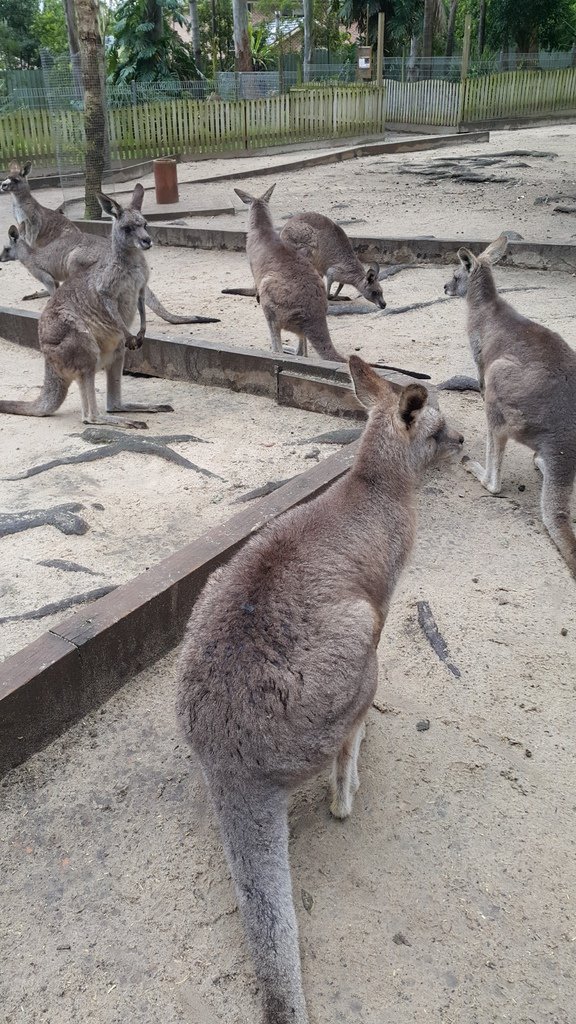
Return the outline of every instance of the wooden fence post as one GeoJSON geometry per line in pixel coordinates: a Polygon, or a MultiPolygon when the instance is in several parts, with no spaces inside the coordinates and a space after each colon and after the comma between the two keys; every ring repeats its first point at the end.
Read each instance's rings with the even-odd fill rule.
{"type": "Polygon", "coordinates": [[[472,17],[469,12],[465,18],[464,32],[461,65],[460,89],[457,124],[457,130],[459,130],[463,119],[466,98],[467,80],[469,68],[471,37],[471,31],[472,17]]]}

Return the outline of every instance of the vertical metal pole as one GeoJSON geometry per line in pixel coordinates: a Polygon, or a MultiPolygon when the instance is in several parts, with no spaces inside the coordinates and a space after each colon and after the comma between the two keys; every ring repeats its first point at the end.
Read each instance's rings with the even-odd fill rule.
{"type": "Polygon", "coordinates": [[[471,37],[472,17],[469,12],[465,18],[463,45],[461,63],[460,90],[457,125],[457,129],[459,130],[464,114],[467,79],[469,68],[471,37]]]}
{"type": "Polygon", "coordinates": [[[383,74],[384,48],[385,22],[385,16],[384,12],[379,12],[378,15],[377,56],[376,79],[376,85],[382,86],[383,74]]]}

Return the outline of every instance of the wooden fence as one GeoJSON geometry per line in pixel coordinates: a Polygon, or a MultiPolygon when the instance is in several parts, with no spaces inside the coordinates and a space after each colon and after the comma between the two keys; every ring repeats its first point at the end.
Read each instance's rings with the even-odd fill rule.
{"type": "MultiPolygon", "coordinates": [[[[107,110],[111,159],[127,160],[180,153],[213,154],[243,151],[286,143],[382,133],[385,127],[385,87],[344,85],[327,88],[305,89],[261,99],[234,101],[207,101],[179,98],[107,110]]],[[[0,118],[0,161],[31,156],[45,163],[58,158],[62,165],[81,165],[84,145],[82,112],[73,110],[49,111],[33,109],[9,113],[0,118]]]]}
{"type": "MultiPolygon", "coordinates": [[[[514,71],[467,79],[463,84],[431,79],[417,82],[385,81],[383,88],[372,85],[348,85],[300,89],[267,98],[232,101],[193,100],[181,97],[109,109],[108,114],[111,159],[130,160],[181,153],[204,155],[244,151],[293,142],[321,140],[382,133],[386,124],[456,127],[465,124],[576,113],[576,67],[547,71],[514,71]]],[[[29,156],[45,166],[58,160],[61,167],[82,166],[84,145],[82,111],[67,109],[50,113],[46,108],[14,111],[0,116],[0,163],[29,156]]]]}
{"type": "Polygon", "coordinates": [[[458,121],[461,84],[438,79],[429,79],[415,82],[387,81],[386,119],[388,123],[404,125],[457,126],[458,121]]]}

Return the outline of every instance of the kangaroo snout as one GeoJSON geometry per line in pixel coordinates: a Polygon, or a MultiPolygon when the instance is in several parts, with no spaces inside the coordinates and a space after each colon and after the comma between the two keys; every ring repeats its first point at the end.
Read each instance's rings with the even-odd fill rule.
{"type": "Polygon", "coordinates": [[[147,250],[151,248],[152,244],[152,239],[149,237],[139,238],[139,244],[142,249],[147,250]]]}

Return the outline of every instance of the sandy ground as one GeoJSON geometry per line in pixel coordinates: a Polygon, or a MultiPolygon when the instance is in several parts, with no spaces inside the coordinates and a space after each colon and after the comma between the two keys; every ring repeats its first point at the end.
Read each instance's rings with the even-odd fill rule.
{"type": "MultiPolygon", "coordinates": [[[[539,480],[528,451],[512,444],[505,460],[503,497],[491,497],[459,466],[429,473],[421,489],[419,542],[395,599],[381,646],[381,683],[362,757],[362,783],[352,820],[343,826],[329,819],[321,779],[295,796],[291,814],[293,876],[311,1024],[357,1021],[361,1024],[572,1024],[575,991],[574,960],[574,722],[576,666],[574,584],[538,519],[539,480]],[[437,658],[418,627],[415,602],[428,600],[461,677],[455,678],[437,658]]],[[[0,871],[9,882],[7,905],[0,917],[0,954],[11,963],[0,984],[1,1020],[51,1023],[240,1024],[257,1019],[255,986],[219,841],[194,761],[180,740],[174,721],[174,656],[170,656],[129,683],[117,696],[7,778],[1,786],[0,871]]],[[[193,473],[133,454],[83,468],[80,481],[92,530],[81,538],[49,534],[50,555],[90,564],[79,548],[99,536],[100,560],[116,583],[136,570],[138,544],[158,558],[214,516],[224,517],[232,483],[251,485],[303,469],[310,446],[264,445],[305,431],[307,437],[338,425],[334,420],[279,411],[263,400],[213,391],[205,409],[200,390],[168,381],[127,381],[127,393],[172,400],[179,414],[149,419],[150,433],[191,432],[214,441],[214,446],[189,444],[177,450],[231,482],[206,482],[193,473]],[[247,416],[258,418],[261,447],[242,437],[247,416]],[[107,538],[115,501],[123,530],[111,546],[107,538]],[[144,475],[151,502],[136,503],[144,475]],[[239,454],[225,450],[232,432],[239,454]]],[[[333,319],[337,344],[442,377],[473,371],[464,331],[464,305],[455,300],[415,312],[333,319]]],[[[252,300],[218,297],[220,286],[250,280],[242,255],[155,250],[153,285],[164,301],[219,309],[224,324],[202,328],[202,337],[265,345],[261,311],[252,300]]],[[[48,422],[3,418],[2,453],[13,468],[43,460],[54,451],[79,451],[78,394],[73,390],[61,414],[48,422]]],[[[575,340],[576,294],[570,275],[499,270],[499,285],[522,289],[509,297],[523,311],[575,340]]],[[[451,207],[450,231],[433,230],[442,215],[439,188],[422,187],[417,233],[493,235],[503,226],[540,238],[541,207],[529,207],[535,220],[521,226],[496,206],[468,233],[475,187],[459,185],[461,205],[451,207]]],[[[3,486],[2,508],[34,508],[75,499],[69,468],[3,486]]],[[[447,268],[428,268],[402,273],[384,285],[390,308],[440,295],[447,268]]],[[[477,395],[445,393],[441,404],[466,436],[465,450],[481,457],[484,436],[482,403],[477,395]]],[[[39,358],[1,343],[3,394],[40,380],[39,358]]],[[[503,135],[503,148],[559,149],[571,128],[503,135]]],[[[3,268],[4,302],[15,302],[29,284],[20,268],[3,268]]],[[[17,569],[37,581],[35,551],[23,557],[17,569]]],[[[367,196],[358,180],[350,211],[359,217],[367,196]]],[[[310,194],[320,209],[332,191],[328,181],[310,194]]],[[[287,191],[310,186],[297,174],[282,179],[287,191]]],[[[346,181],[351,164],[323,170],[346,181]]],[[[27,534],[1,541],[5,553],[27,534]]],[[[553,231],[562,221],[546,214],[553,231]]]]}
{"type": "MultiPolygon", "coordinates": [[[[2,453],[1,513],[17,513],[31,509],[49,509],[72,502],[81,505],[76,514],[86,523],[87,533],[68,536],[49,524],[0,538],[0,618],[16,616],[16,621],[0,623],[0,650],[3,659],[62,619],[63,611],[34,620],[18,618],[52,603],[105,586],[123,583],[243,507],[233,502],[240,496],[270,480],[288,478],[314,465],[304,457],[314,446],[299,446],[295,442],[334,427],[333,418],[278,407],[266,399],[171,381],[124,378],[125,400],[172,403],[175,413],[131,415],[148,423],[148,431],[124,431],[125,436],[140,439],[174,434],[200,438],[208,443],[189,441],[170,443],[168,448],[220,478],[211,478],[153,455],[124,452],[100,461],[60,466],[23,480],[9,481],[5,479],[55,459],[108,448],[87,443],[81,436],[79,392],[73,388],[62,410],[49,420],[0,416],[0,449],[2,453]],[[56,559],[82,567],[83,571],[42,566],[40,562],[56,559]]],[[[0,355],[5,393],[21,397],[34,394],[32,384],[42,379],[42,361],[40,355],[0,340],[0,355]]],[[[105,408],[105,377],[98,375],[100,408],[105,408]]]]}

